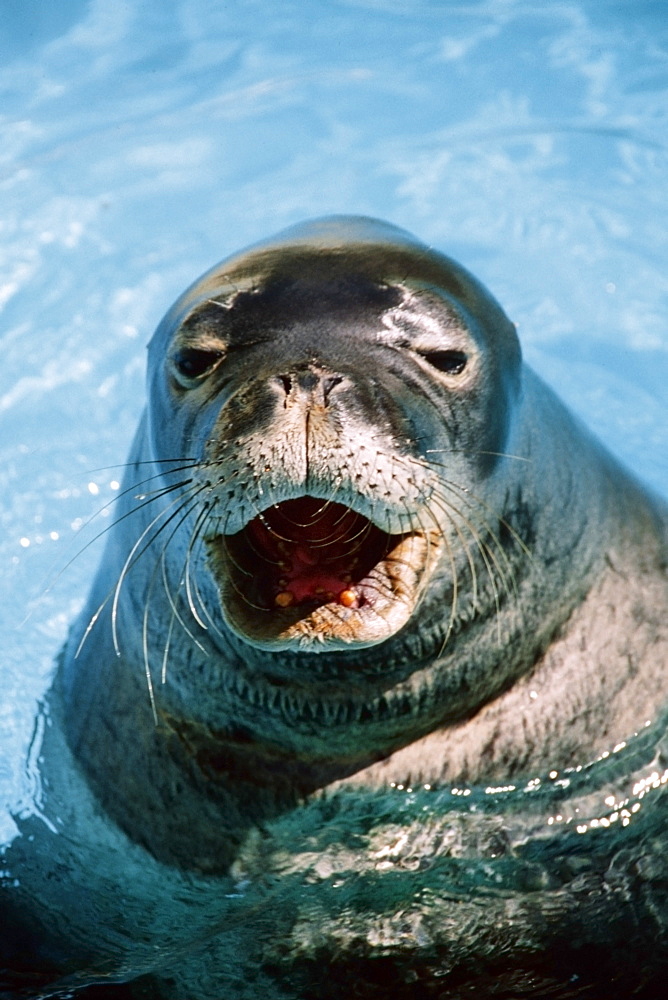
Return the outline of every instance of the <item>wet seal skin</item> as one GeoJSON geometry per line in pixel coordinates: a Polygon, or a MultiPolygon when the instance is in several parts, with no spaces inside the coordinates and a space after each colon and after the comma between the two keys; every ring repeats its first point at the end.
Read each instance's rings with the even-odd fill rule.
{"type": "Polygon", "coordinates": [[[217,265],[181,296],[160,324],[149,346],[148,404],[132,449],[113,527],[89,601],[71,634],[38,729],[46,823],[24,818],[4,865],[20,887],[6,893],[16,927],[6,965],[39,971],[40,997],[98,982],[138,980],[133,995],[172,997],[459,997],[473,990],[481,997],[652,997],[665,967],[664,847],[662,718],[668,685],[668,509],[624,471],[523,362],[515,328],[483,286],[459,265],[391,225],[364,218],[333,217],[292,228],[217,265]],[[640,781],[653,793],[634,814],[629,792],[640,781]],[[589,815],[600,797],[608,813],[589,815]]]}

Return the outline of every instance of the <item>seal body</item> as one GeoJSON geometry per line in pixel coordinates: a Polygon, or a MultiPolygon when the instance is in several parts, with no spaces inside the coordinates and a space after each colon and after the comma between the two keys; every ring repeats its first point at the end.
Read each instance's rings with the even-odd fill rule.
{"type": "MultiPolygon", "coordinates": [[[[241,950],[251,955],[233,989],[256,968],[280,968],[281,996],[311,996],[307,967],[317,953],[352,970],[359,989],[401,996],[414,983],[502,982],[527,994],[604,974],[609,997],[629,976],[615,961],[583,963],[581,938],[567,975],[542,968],[567,940],[575,896],[568,878],[542,912],[558,915],[534,941],[500,966],[489,934],[512,930],[510,910],[477,915],[474,935],[463,934],[441,894],[436,929],[374,930],[373,907],[333,900],[334,870],[322,800],[356,803],[357,818],[338,844],[362,882],[367,868],[352,842],[383,826],[381,804],[391,789],[507,788],[604,757],[663,715],[668,685],[668,517],[665,506],[625,473],[522,361],[515,329],[489,293],[463,268],[393,227],[368,219],[336,218],[300,226],[219,264],[182,295],[159,326],[149,348],[149,402],[130,456],[116,521],[90,598],[64,652],[49,704],[52,802],[75,801],[79,867],[93,871],[106,944],[44,930],[45,951],[55,968],[82,966],[89,982],[104,974],[122,980],[172,967],[178,953],[180,985],[192,997],[217,996],[241,950]],[[236,900],[251,898],[273,870],[288,929],[278,920],[264,958],[249,941],[258,928],[236,900]],[[109,875],[109,853],[120,852],[134,873],[134,896],[161,914],[155,931],[110,898],[124,865],[109,875]],[[318,851],[333,879],[313,903],[302,865],[279,863],[281,836],[295,857],[318,851]],[[310,906],[320,937],[305,946],[295,930],[310,906]],[[212,919],[228,941],[207,953],[212,919]],[[264,830],[273,846],[257,853],[256,830],[264,830]],[[160,935],[169,923],[171,948],[160,935]],[[196,958],[182,959],[188,941],[196,958]]],[[[497,857],[491,825],[476,818],[455,819],[441,801],[417,805],[373,871],[438,826],[418,860],[424,868],[449,855],[442,838],[460,822],[465,854],[477,862],[497,857]]],[[[45,908],[71,920],[60,883],[45,908]]],[[[592,934],[609,943],[617,934],[595,910],[592,934]]],[[[443,890],[435,866],[433,880],[420,876],[420,892],[443,890]]],[[[525,886],[519,876],[508,891],[521,910],[525,886]]],[[[17,922],[30,928],[30,906],[17,905],[17,922]]]]}

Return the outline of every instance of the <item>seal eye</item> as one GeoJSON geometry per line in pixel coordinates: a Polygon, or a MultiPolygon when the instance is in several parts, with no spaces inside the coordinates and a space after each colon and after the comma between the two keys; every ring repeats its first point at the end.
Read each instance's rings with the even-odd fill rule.
{"type": "Polygon", "coordinates": [[[187,347],[182,347],[177,350],[172,357],[172,361],[177,377],[181,383],[190,384],[208,374],[215,366],[222,356],[222,352],[204,350],[187,347]]]}
{"type": "Polygon", "coordinates": [[[443,373],[449,375],[459,375],[465,368],[467,361],[467,355],[463,352],[459,350],[442,350],[444,351],[421,352],[426,361],[431,365],[443,373]]]}

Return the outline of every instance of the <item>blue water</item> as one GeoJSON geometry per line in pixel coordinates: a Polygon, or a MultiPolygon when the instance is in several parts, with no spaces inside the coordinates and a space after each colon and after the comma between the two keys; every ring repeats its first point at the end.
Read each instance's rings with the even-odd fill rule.
{"type": "Polygon", "coordinates": [[[464,263],[486,283],[518,324],[525,356],[620,457],[657,490],[668,495],[668,18],[664,0],[553,0],[472,0],[466,4],[441,0],[245,0],[217,5],[204,0],[70,0],[65,4],[4,0],[0,8],[0,464],[3,663],[0,726],[6,755],[0,762],[0,841],[12,839],[15,813],[34,810],[32,785],[23,765],[37,703],[48,685],[56,653],[88,587],[99,550],[89,549],[67,565],[81,545],[76,529],[112,497],[144,397],[144,346],[162,313],[188,282],[232,250],[309,216],[338,212],[370,214],[403,226],[464,263]]]}

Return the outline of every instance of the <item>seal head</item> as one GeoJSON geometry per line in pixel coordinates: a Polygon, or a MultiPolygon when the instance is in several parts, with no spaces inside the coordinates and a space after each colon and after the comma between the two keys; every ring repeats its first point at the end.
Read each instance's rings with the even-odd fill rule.
{"type": "Polygon", "coordinates": [[[427,598],[434,578],[453,560],[461,529],[428,456],[449,457],[463,490],[489,476],[506,443],[513,403],[518,391],[520,353],[514,328],[485,290],[464,270],[393,227],[367,219],[329,220],[296,228],[213,269],[174,305],[152,341],[153,399],[151,426],[153,454],[193,454],[208,513],[202,531],[226,626],[254,648],[324,652],[359,649],[381,643],[400,632],[427,598]]]}

